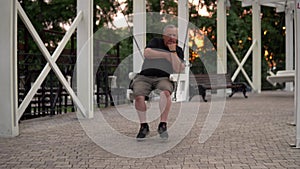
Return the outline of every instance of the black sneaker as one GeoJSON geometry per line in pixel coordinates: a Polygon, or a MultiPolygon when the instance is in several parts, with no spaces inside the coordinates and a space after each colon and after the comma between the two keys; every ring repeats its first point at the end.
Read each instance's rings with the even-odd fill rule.
{"type": "Polygon", "coordinates": [[[164,139],[168,139],[167,124],[166,122],[160,122],[159,127],[158,125],[158,130],[157,130],[160,135],[161,138],[164,139]]]}
{"type": "Polygon", "coordinates": [[[140,128],[139,132],[136,137],[138,141],[139,140],[143,140],[149,133],[149,127],[147,123],[142,123],[140,128]]]}

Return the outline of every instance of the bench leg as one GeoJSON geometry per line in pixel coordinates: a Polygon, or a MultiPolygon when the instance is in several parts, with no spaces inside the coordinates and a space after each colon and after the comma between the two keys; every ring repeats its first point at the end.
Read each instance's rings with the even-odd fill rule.
{"type": "Polygon", "coordinates": [[[248,98],[247,94],[246,96],[247,89],[247,85],[243,83],[242,84],[241,89],[242,87],[242,92],[245,98],[248,98]]]}
{"type": "Polygon", "coordinates": [[[204,102],[207,102],[206,98],[205,100],[206,94],[206,89],[201,86],[199,88],[199,93],[202,97],[204,102]]]}
{"type": "Polygon", "coordinates": [[[196,94],[198,90],[198,94],[201,95],[204,102],[207,102],[206,98],[205,100],[206,94],[206,90],[203,86],[199,85],[200,86],[194,87],[190,86],[190,90],[189,95],[190,93],[189,100],[191,100],[196,94]]]}
{"type": "Polygon", "coordinates": [[[242,92],[245,98],[249,98],[248,97],[246,94],[247,90],[246,91],[247,86],[244,84],[239,84],[239,86],[236,86],[232,88],[231,87],[232,93],[228,96],[231,97],[237,92],[242,92]]]}
{"type": "Polygon", "coordinates": [[[202,93],[202,97],[205,103],[206,102],[207,102],[206,98],[205,100],[206,94],[205,92],[203,95],[202,93]]]}
{"type": "Polygon", "coordinates": [[[230,97],[232,97],[235,93],[233,89],[231,93],[229,96],[230,97]]]}
{"type": "Polygon", "coordinates": [[[189,101],[191,101],[193,97],[194,97],[197,90],[196,88],[195,90],[195,86],[189,85],[189,101]]]}
{"type": "Polygon", "coordinates": [[[246,94],[247,90],[246,92],[246,87],[243,87],[243,94],[245,98],[249,98],[248,97],[246,94]]]}
{"type": "MultiPolygon", "coordinates": [[[[206,102],[207,102],[206,98],[205,100],[206,94],[207,93],[200,94],[202,97],[205,103],[206,102]]],[[[194,94],[189,96],[189,101],[191,101],[191,100],[194,96],[194,94]]]]}

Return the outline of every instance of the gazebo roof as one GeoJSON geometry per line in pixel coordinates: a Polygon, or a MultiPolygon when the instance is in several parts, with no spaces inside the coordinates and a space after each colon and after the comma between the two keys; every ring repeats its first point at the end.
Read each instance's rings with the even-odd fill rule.
{"type": "MultiPolygon", "coordinates": [[[[288,4],[292,4],[295,2],[292,0],[261,0],[259,1],[260,5],[265,6],[272,7],[276,8],[276,11],[279,12],[284,12],[287,5],[288,7],[288,4]]],[[[251,6],[252,0],[241,0],[242,2],[242,7],[244,7],[251,6]]]]}

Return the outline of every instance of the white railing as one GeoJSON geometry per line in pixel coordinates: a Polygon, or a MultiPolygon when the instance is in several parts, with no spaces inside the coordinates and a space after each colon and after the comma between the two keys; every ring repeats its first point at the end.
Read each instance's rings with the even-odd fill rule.
{"type": "Polygon", "coordinates": [[[243,67],[244,65],[251,53],[255,44],[256,44],[256,40],[253,40],[252,44],[248,50],[246,54],[243,58],[241,62],[239,60],[231,47],[227,41],[226,40],[226,45],[228,49],[233,57],[235,61],[238,65],[238,67],[231,78],[232,81],[234,81],[241,70],[243,74],[249,84],[252,88],[252,89],[256,89],[255,88],[252,81],[251,80],[246,72],[243,67]]]}
{"type": "Polygon", "coordinates": [[[52,56],[50,54],[34,27],[21,6],[19,2],[16,3],[17,7],[18,14],[30,33],[43,55],[47,61],[47,63],[42,71],[36,80],[28,93],[25,97],[23,101],[18,108],[17,115],[17,121],[19,121],[23,114],[25,110],[28,106],[30,102],[45,79],[50,71],[52,69],[62,84],[64,86],[74,102],[74,103],[79,109],[82,113],[85,118],[86,116],[85,112],[86,112],[84,107],[71,87],[63,75],[56,63],[55,63],[62,51],[82,19],[82,11],[78,12],[78,13],[71,26],[64,36],[60,43],[54,52],[52,56]]]}

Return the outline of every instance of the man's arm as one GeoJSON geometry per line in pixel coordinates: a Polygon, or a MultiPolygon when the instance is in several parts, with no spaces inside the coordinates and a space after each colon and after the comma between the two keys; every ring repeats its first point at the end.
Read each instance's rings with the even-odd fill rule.
{"type": "Polygon", "coordinates": [[[173,69],[175,73],[179,73],[183,71],[184,69],[184,65],[178,56],[176,52],[171,52],[159,50],[148,48],[147,47],[144,51],[144,54],[145,58],[150,59],[165,59],[169,61],[172,65],[173,69]]]}
{"type": "Polygon", "coordinates": [[[148,59],[165,59],[169,61],[171,61],[170,58],[170,52],[157,49],[147,48],[144,51],[144,57],[148,59]]]}
{"type": "Polygon", "coordinates": [[[182,62],[178,55],[176,51],[176,48],[177,44],[175,43],[171,44],[169,44],[168,47],[171,52],[172,50],[170,57],[170,61],[172,64],[173,69],[175,73],[179,73],[183,71],[184,70],[184,66],[185,66],[182,62]]]}
{"type": "Polygon", "coordinates": [[[180,58],[178,56],[176,52],[171,52],[170,57],[173,69],[175,73],[179,73],[183,71],[185,67],[185,66],[182,62],[180,58]]]}

